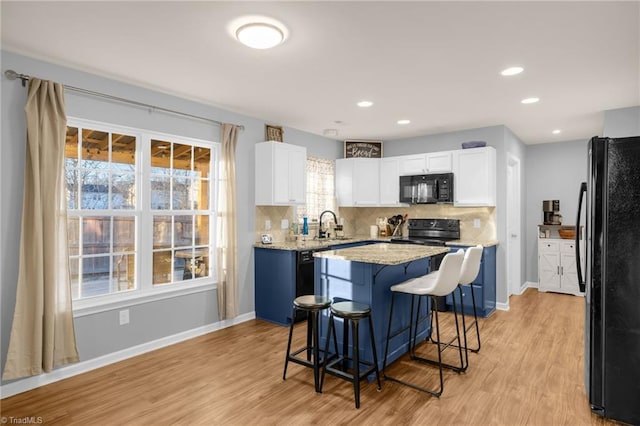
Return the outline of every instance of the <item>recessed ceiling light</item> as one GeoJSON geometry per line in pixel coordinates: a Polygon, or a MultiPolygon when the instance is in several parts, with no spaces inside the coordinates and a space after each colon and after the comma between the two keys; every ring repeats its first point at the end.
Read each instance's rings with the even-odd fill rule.
{"type": "Polygon", "coordinates": [[[524,69],[521,67],[515,66],[517,67],[513,67],[507,68],[501,71],[501,75],[506,76],[511,76],[516,75],[521,73],[524,69]]]}
{"type": "Polygon", "coordinates": [[[256,49],[267,49],[275,47],[284,41],[284,32],[275,25],[263,22],[253,22],[240,26],[236,31],[236,37],[240,42],[249,47],[256,49]]]}
{"type": "Polygon", "coordinates": [[[373,104],[373,102],[364,100],[357,103],[357,106],[365,108],[367,107],[371,107],[373,104]]]}
{"type": "Polygon", "coordinates": [[[561,133],[561,130],[560,129],[556,129],[552,131],[553,134],[557,134],[556,135],[561,133]]]}
{"type": "Polygon", "coordinates": [[[397,124],[401,125],[405,125],[410,124],[410,120],[406,119],[402,119],[397,121],[397,124]]]}
{"type": "Polygon", "coordinates": [[[522,100],[521,99],[521,103],[526,104],[531,104],[539,102],[540,99],[536,97],[532,97],[530,98],[526,98],[522,100]]]}

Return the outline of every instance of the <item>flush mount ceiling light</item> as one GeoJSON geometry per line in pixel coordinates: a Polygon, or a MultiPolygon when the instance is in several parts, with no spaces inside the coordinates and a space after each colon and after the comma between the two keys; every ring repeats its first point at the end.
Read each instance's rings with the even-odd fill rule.
{"type": "Polygon", "coordinates": [[[524,68],[517,66],[516,67],[512,67],[502,70],[500,74],[503,76],[511,76],[519,74],[523,72],[524,68]]]}
{"type": "Polygon", "coordinates": [[[400,119],[402,120],[398,120],[397,123],[399,125],[405,125],[410,124],[410,120],[406,119],[400,119]]]}
{"type": "Polygon", "coordinates": [[[275,47],[283,42],[285,38],[284,32],[277,26],[271,23],[261,22],[251,22],[238,27],[235,34],[237,39],[246,46],[256,49],[267,49],[275,47]]]}
{"type": "Polygon", "coordinates": [[[561,133],[561,130],[560,129],[556,129],[552,131],[552,134],[556,135],[561,133]]]}
{"type": "Polygon", "coordinates": [[[364,100],[357,103],[357,106],[364,108],[371,107],[373,104],[373,102],[364,100]]]}
{"type": "Polygon", "coordinates": [[[540,99],[536,97],[529,97],[531,98],[526,98],[522,100],[521,99],[521,103],[526,104],[531,104],[539,102],[540,99]]]}

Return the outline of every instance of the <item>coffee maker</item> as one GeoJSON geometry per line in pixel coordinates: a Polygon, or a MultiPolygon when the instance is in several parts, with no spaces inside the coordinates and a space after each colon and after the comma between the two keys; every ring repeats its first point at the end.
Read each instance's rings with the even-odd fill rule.
{"type": "Polygon", "coordinates": [[[559,213],[560,208],[559,207],[559,200],[544,200],[543,205],[544,225],[561,225],[561,217],[562,217],[559,213]]]}

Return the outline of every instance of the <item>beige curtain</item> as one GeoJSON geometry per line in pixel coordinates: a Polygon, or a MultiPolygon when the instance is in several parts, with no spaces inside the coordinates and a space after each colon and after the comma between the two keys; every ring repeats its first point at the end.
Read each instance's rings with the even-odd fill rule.
{"type": "Polygon", "coordinates": [[[27,141],[19,265],[16,301],[9,346],[3,376],[5,380],[35,375],[50,371],[55,367],[78,361],[72,312],[67,247],[66,199],[64,189],[64,156],[66,129],[66,121],[63,85],[33,78],[29,82],[28,96],[25,108],[27,127],[27,141]]]}
{"type": "Polygon", "coordinates": [[[237,262],[237,238],[236,215],[236,176],[235,167],[236,161],[235,156],[237,141],[238,126],[224,123],[221,127],[222,138],[221,161],[220,198],[218,207],[217,248],[217,264],[218,286],[217,285],[219,318],[221,320],[233,318],[238,315],[237,286],[238,277],[237,262]]]}

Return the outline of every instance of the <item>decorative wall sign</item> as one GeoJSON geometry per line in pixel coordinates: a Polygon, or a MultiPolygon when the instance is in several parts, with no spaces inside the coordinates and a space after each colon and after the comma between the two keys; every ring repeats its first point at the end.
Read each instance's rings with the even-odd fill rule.
{"type": "Polygon", "coordinates": [[[274,126],[267,124],[265,126],[265,140],[268,141],[276,141],[283,142],[283,130],[281,126],[274,126]]]}
{"type": "Polygon", "coordinates": [[[357,157],[362,158],[382,158],[383,152],[382,141],[358,140],[344,140],[344,158],[353,158],[357,157]]]}

